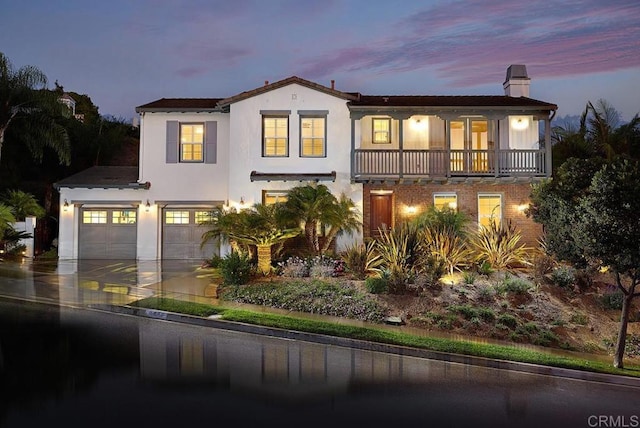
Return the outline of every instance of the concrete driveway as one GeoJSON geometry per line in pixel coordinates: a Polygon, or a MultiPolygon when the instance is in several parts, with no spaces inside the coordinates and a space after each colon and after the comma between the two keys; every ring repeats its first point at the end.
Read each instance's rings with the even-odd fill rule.
{"type": "Polygon", "coordinates": [[[215,277],[213,270],[200,268],[200,261],[136,261],[128,260],[36,261],[26,259],[22,262],[0,262],[0,295],[22,298],[28,300],[55,302],[71,305],[112,304],[126,304],[141,298],[159,295],[192,301],[197,301],[213,303],[211,285],[215,277]]]}

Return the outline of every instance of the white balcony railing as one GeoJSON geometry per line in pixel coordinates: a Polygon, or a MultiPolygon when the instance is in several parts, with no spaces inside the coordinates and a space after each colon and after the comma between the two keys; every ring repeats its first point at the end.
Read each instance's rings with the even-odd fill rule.
{"type": "Polygon", "coordinates": [[[520,176],[543,177],[551,175],[546,166],[546,154],[544,150],[407,150],[400,151],[396,150],[356,149],[354,155],[352,168],[354,179],[365,179],[375,177],[442,177],[465,176],[492,176],[499,177],[520,176]]]}

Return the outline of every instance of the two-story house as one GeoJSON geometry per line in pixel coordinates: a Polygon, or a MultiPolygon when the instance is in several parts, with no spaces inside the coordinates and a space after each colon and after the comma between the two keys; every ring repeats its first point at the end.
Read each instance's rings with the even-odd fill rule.
{"type": "MultiPolygon", "coordinates": [[[[491,217],[512,220],[523,232],[525,240],[533,244],[540,231],[522,212],[529,195],[531,182],[551,175],[550,122],[557,106],[529,98],[529,80],[524,66],[514,65],[508,68],[504,96],[371,96],[336,90],[333,80],[328,87],[295,76],[226,98],[161,99],[135,108],[140,116],[140,167],[94,167],[58,182],[55,186],[60,192],[59,255],[60,259],[202,259],[219,250],[218,242],[201,248],[200,241],[212,206],[243,208],[258,202],[271,203],[284,199],[289,188],[311,182],[326,184],[336,196],[344,193],[353,200],[363,213],[363,235],[372,236],[381,225],[392,225],[417,215],[429,205],[449,206],[466,212],[483,225],[491,217]]],[[[342,237],[337,244],[338,250],[363,236],[342,237]]]]}

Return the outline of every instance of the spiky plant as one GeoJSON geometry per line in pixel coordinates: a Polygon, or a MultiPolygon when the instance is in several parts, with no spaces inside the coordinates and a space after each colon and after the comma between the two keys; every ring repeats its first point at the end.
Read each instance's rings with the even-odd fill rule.
{"type": "Polygon", "coordinates": [[[492,220],[488,226],[481,226],[479,231],[470,237],[469,246],[472,252],[474,261],[480,263],[487,262],[495,269],[503,269],[520,264],[528,264],[528,254],[532,249],[520,244],[521,234],[509,221],[503,221],[498,224],[497,222],[492,220]]]}
{"type": "Polygon", "coordinates": [[[345,262],[347,270],[357,279],[360,280],[366,279],[368,276],[380,273],[380,267],[383,261],[381,257],[376,250],[376,241],[371,240],[366,243],[356,244],[350,246],[343,252],[342,257],[345,262]]]}
{"type": "Polygon", "coordinates": [[[472,253],[467,247],[464,241],[453,228],[446,227],[444,228],[427,228],[422,231],[423,243],[425,247],[425,251],[444,263],[449,273],[452,274],[455,269],[467,264],[471,259],[472,253]]]}

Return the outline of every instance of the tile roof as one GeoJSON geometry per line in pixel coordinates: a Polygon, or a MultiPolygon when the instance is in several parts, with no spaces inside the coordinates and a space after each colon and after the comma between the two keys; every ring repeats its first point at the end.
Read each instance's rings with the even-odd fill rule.
{"type": "Polygon", "coordinates": [[[121,189],[126,188],[148,188],[151,183],[138,183],[138,166],[95,166],[79,172],[54,183],[54,188],[58,189],[63,188],[117,188],[121,189]]]}
{"type": "Polygon", "coordinates": [[[350,101],[349,105],[355,107],[361,106],[364,107],[381,107],[385,106],[394,107],[529,107],[556,110],[557,105],[525,97],[495,96],[491,95],[487,96],[442,96],[420,95],[362,95],[356,100],[350,101]]]}
{"type": "Polygon", "coordinates": [[[161,98],[161,99],[136,107],[136,112],[149,111],[212,111],[219,110],[218,104],[223,98],[161,98]]]}
{"type": "Polygon", "coordinates": [[[357,94],[339,91],[296,76],[291,76],[291,77],[272,83],[268,83],[261,87],[256,88],[252,90],[243,92],[234,96],[224,99],[220,103],[221,106],[227,106],[231,104],[260,94],[286,86],[292,84],[296,84],[320,91],[337,97],[349,100],[357,99],[357,94]]]}

